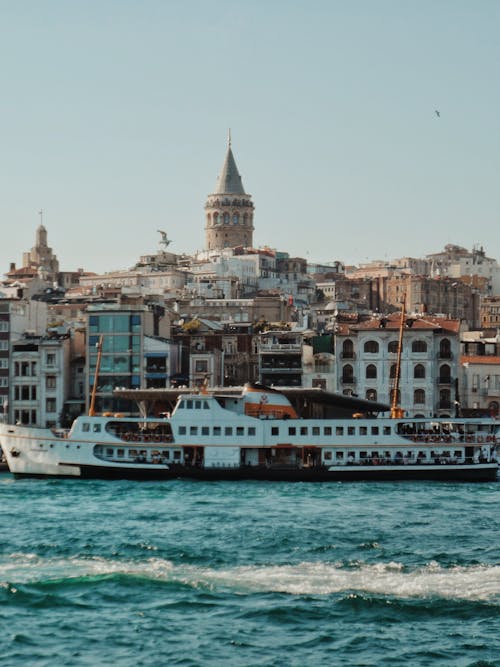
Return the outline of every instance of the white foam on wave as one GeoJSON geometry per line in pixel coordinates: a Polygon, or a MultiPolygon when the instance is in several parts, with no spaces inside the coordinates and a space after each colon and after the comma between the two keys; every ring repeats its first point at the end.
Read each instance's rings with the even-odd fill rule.
{"type": "Polygon", "coordinates": [[[339,564],[323,562],[307,562],[291,565],[257,566],[243,566],[218,569],[189,565],[175,565],[170,561],[159,558],[152,558],[141,561],[108,559],[96,557],[45,558],[32,554],[14,554],[0,562],[0,581],[14,582],[18,584],[65,580],[83,577],[97,577],[116,574],[144,577],[154,580],[181,583],[191,587],[228,591],[235,593],[275,592],[297,595],[322,595],[347,593],[370,594],[403,598],[422,598],[437,597],[452,599],[485,601],[500,597],[500,566],[485,565],[442,567],[435,562],[410,570],[398,563],[359,564],[353,567],[346,567],[339,564]]]}

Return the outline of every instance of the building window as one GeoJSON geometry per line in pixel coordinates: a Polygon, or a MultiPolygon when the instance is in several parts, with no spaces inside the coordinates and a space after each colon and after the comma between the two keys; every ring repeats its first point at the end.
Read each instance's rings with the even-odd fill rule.
{"type": "Polygon", "coordinates": [[[56,399],[54,398],[47,398],[46,401],[46,412],[48,413],[52,413],[56,412],[56,399]]]}
{"type": "Polygon", "coordinates": [[[0,321],[0,332],[8,332],[9,330],[9,322],[4,320],[2,321],[0,321]]]}
{"type": "Polygon", "coordinates": [[[376,401],[377,399],[377,392],[375,389],[371,388],[366,391],[366,399],[372,401],[376,401]]]}
{"type": "Polygon", "coordinates": [[[342,352],[342,357],[346,359],[353,359],[354,357],[354,348],[352,340],[348,340],[343,341],[342,352]]]}
{"type": "Polygon", "coordinates": [[[412,352],[419,353],[423,353],[427,352],[427,344],[425,341],[421,340],[416,340],[412,342],[412,352]]]}
{"type": "Polygon", "coordinates": [[[364,352],[367,353],[378,353],[379,351],[379,345],[377,341],[371,340],[364,343],[364,352]]]}
{"type": "Polygon", "coordinates": [[[366,368],[366,378],[369,379],[376,379],[377,377],[377,369],[375,365],[373,364],[369,364],[366,368]]]}
{"type": "Polygon", "coordinates": [[[417,364],[414,368],[414,378],[417,379],[424,379],[426,374],[425,371],[425,367],[421,364],[417,364]]]}
{"type": "Polygon", "coordinates": [[[198,373],[204,373],[208,372],[208,360],[195,360],[195,372],[198,373]]]}
{"type": "Polygon", "coordinates": [[[394,341],[390,341],[388,344],[388,353],[397,353],[398,351],[398,341],[396,340],[394,341]]]}
{"type": "MultiPolygon", "coordinates": [[[[3,369],[7,369],[9,365],[9,360],[7,359],[4,358],[0,359],[0,368],[3,369]]],[[[17,372],[16,375],[18,375],[17,372]]]]}
{"type": "Polygon", "coordinates": [[[49,376],[46,376],[46,389],[55,389],[56,387],[56,376],[51,375],[47,375],[49,376]]]}
{"type": "Polygon", "coordinates": [[[425,404],[425,390],[423,389],[416,389],[414,392],[414,404],[419,405],[425,404]]]}
{"type": "Polygon", "coordinates": [[[49,366],[55,366],[56,362],[56,355],[53,353],[47,353],[46,356],[46,365],[49,366]]]}

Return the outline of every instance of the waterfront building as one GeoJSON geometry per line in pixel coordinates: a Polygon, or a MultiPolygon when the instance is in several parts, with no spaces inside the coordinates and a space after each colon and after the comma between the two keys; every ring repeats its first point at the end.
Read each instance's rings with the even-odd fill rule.
{"type": "Polygon", "coordinates": [[[258,345],[259,369],[259,380],[262,384],[279,387],[287,387],[302,386],[302,379],[303,331],[292,331],[283,329],[265,331],[260,334],[258,345]]]}
{"type": "MultiPolygon", "coordinates": [[[[401,365],[399,404],[409,416],[421,417],[453,416],[458,384],[459,338],[460,323],[456,320],[434,317],[407,317],[404,332],[401,365]]],[[[389,315],[351,324],[338,323],[335,339],[338,391],[370,400],[391,404],[396,371],[400,320],[400,313],[389,315]]]]}
{"type": "MultiPolygon", "coordinates": [[[[96,373],[96,365],[98,354],[98,345],[102,335],[102,354],[100,371],[97,379],[96,412],[128,412],[136,409],[130,403],[114,396],[113,392],[115,388],[137,389],[148,387],[148,380],[153,381],[159,379],[152,359],[156,358],[157,352],[162,357],[160,375],[164,386],[168,386],[169,377],[177,372],[177,358],[175,352],[175,345],[171,340],[170,313],[162,306],[157,304],[95,303],[88,306],[87,311],[88,340],[86,353],[87,401],[88,408],[96,373]],[[156,339],[159,343],[154,347],[147,339],[156,339]]],[[[151,382],[149,386],[158,386],[158,382],[151,382]]]]}
{"type": "Polygon", "coordinates": [[[489,336],[482,331],[471,331],[463,332],[461,336],[461,344],[462,352],[460,360],[461,379],[460,386],[460,401],[463,413],[470,416],[487,415],[498,416],[500,404],[500,330],[497,328],[495,335],[489,336]]]}
{"type": "Polygon", "coordinates": [[[0,413],[12,420],[12,415],[9,391],[11,377],[12,361],[11,356],[13,343],[21,338],[27,330],[33,335],[41,335],[45,333],[47,326],[47,304],[43,302],[14,298],[1,298],[0,303],[0,413]]]}
{"type": "Polygon", "coordinates": [[[69,333],[62,336],[53,335],[40,337],[28,334],[12,344],[11,373],[11,382],[9,404],[9,416],[15,423],[43,427],[55,427],[61,425],[61,418],[68,391],[69,371],[69,356],[70,346],[69,333]]]}

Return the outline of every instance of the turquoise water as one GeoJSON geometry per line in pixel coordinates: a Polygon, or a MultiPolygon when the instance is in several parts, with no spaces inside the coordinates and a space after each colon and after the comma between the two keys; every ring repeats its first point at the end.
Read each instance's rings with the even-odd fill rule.
{"type": "Polygon", "coordinates": [[[179,481],[157,483],[68,480],[16,480],[6,473],[0,476],[0,618],[2,667],[35,666],[245,666],[301,667],[331,665],[381,665],[479,667],[500,666],[500,484],[372,483],[368,484],[210,483],[179,481]]]}

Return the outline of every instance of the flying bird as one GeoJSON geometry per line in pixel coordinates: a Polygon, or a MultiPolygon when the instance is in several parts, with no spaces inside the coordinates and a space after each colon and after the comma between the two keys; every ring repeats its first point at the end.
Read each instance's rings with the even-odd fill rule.
{"type": "Polygon", "coordinates": [[[441,117],[439,116],[441,115],[439,110],[435,110],[435,113],[437,117],[441,117]]]}

